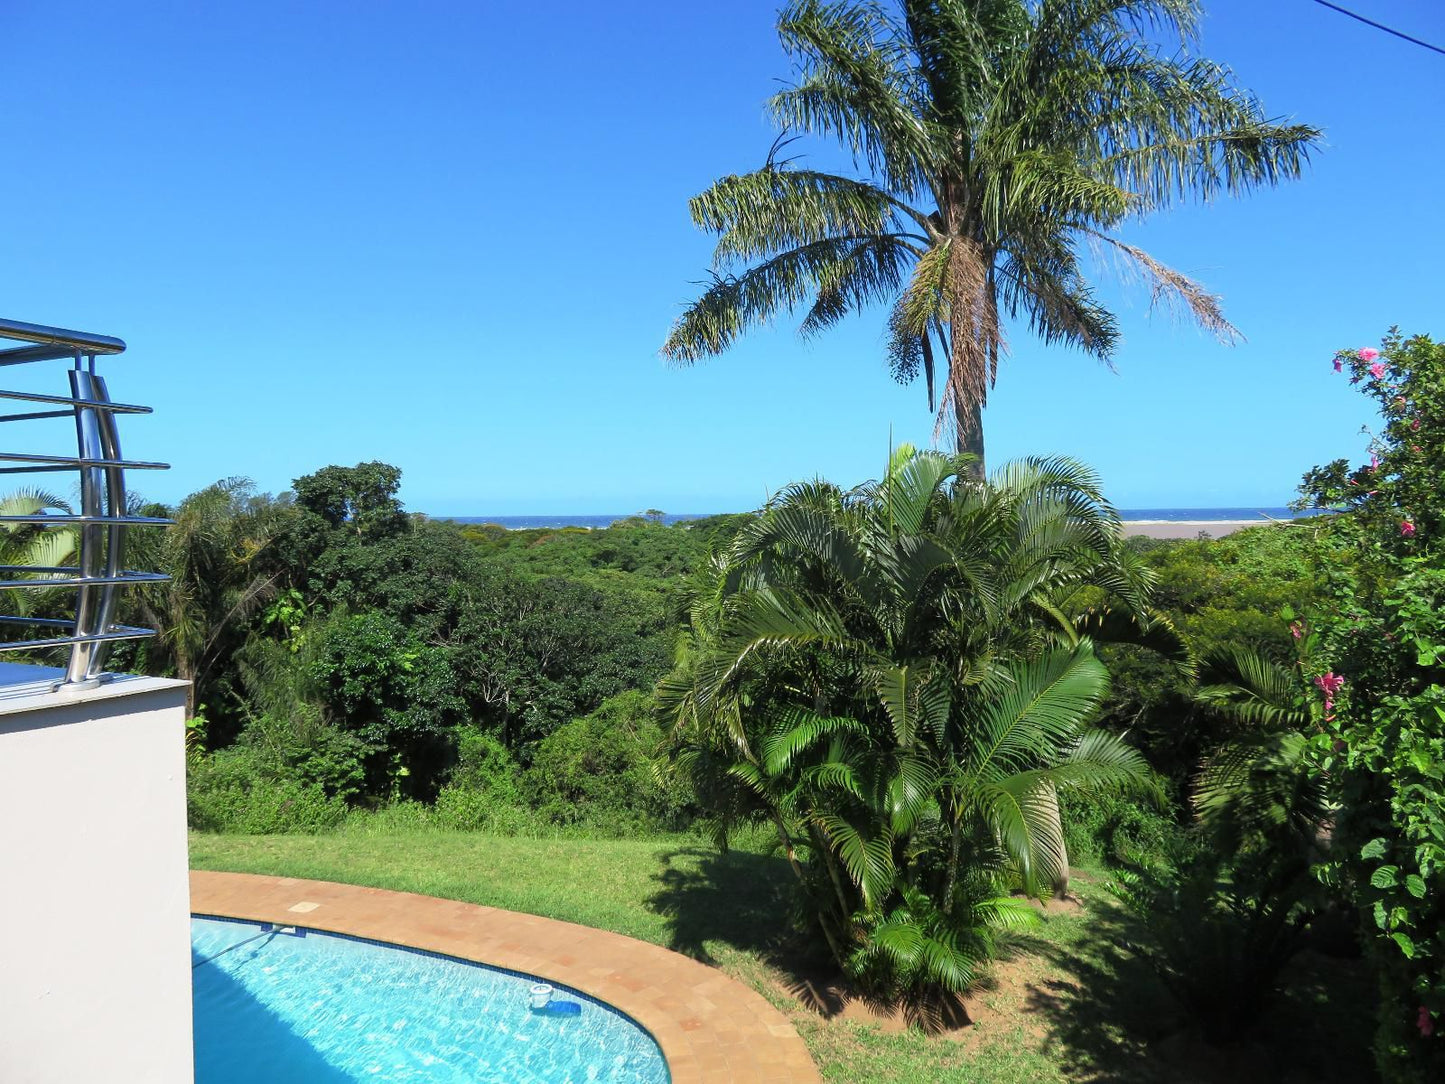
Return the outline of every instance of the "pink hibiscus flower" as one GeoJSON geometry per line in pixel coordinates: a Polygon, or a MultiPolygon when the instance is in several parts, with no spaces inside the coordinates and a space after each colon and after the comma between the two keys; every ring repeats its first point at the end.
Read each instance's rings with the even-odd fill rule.
{"type": "Polygon", "coordinates": [[[1401,535],[1407,538],[1413,537],[1416,532],[1416,528],[1412,521],[1406,519],[1401,522],[1400,529],[1401,535]]]}
{"type": "Polygon", "coordinates": [[[1363,348],[1358,353],[1361,360],[1367,362],[1371,362],[1380,356],[1380,352],[1372,348],[1363,348]]]}

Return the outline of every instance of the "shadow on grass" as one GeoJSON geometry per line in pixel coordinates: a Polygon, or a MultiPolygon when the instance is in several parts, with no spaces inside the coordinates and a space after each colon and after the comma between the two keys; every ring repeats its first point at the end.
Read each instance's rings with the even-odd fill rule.
{"type": "Polygon", "coordinates": [[[970,1023],[963,998],[945,995],[898,1004],[862,995],[843,978],[832,958],[793,928],[796,883],[783,857],[736,851],[721,853],[703,846],[671,849],[659,855],[663,868],[654,878],[661,886],[646,902],[650,909],[668,919],[670,948],[706,963],[717,964],[707,945],[721,943],[755,956],[777,972],[784,988],[807,1008],[827,1020],[842,1015],[904,1027],[914,1026],[930,1034],[958,1029],[970,1023]]]}
{"type": "Polygon", "coordinates": [[[709,940],[770,958],[789,949],[793,881],[784,858],[734,850],[724,853],[701,846],[670,849],[659,854],[663,869],[653,877],[661,887],[646,901],[649,909],[667,919],[671,949],[712,965],[716,963],[706,947],[709,940]]]}
{"type": "Polygon", "coordinates": [[[1376,1079],[1370,1056],[1372,988],[1362,963],[1303,953],[1286,968],[1279,991],[1253,1026],[1229,1045],[1212,1046],[1204,1042],[1147,960],[1129,946],[1146,943],[1150,933],[1141,921],[1118,905],[1092,900],[1087,930],[1079,942],[1063,944],[1023,935],[1009,939],[1006,955],[1039,957],[1048,962],[1042,977],[1028,988],[1025,1009],[1044,1030],[1059,1065],[1069,1080],[1104,1084],[1365,1084],[1376,1079]]]}

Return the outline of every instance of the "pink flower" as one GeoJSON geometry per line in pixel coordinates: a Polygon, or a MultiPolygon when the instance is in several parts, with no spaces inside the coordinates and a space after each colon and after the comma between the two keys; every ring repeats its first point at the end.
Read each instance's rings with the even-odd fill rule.
{"type": "Polygon", "coordinates": [[[1326,722],[1333,721],[1334,696],[1344,684],[1344,678],[1331,672],[1315,677],[1314,682],[1321,690],[1323,694],[1323,708],[1326,722]]]}
{"type": "Polygon", "coordinates": [[[1379,465],[1379,459],[1377,454],[1372,452],[1371,456],[1370,469],[1372,471],[1377,469],[1379,465]]]}
{"type": "Polygon", "coordinates": [[[1375,379],[1379,379],[1383,377],[1386,371],[1384,363],[1377,361],[1370,365],[1369,370],[1370,375],[1375,379]]]}
{"type": "Polygon", "coordinates": [[[1417,1021],[1417,1027],[1423,1037],[1430,1037],[1434,1031],[1434,1027],[1432,1015],[1427,1007],[1421,1005],[1418,1010],[1417,1021]]]}
{"type": "Polygon", "coordinates": [[[1420,419],[1417,418],[1411,421],[1411,427],[1412,431],[1418,431],[1420,427],[1420,419]]]}
{"type": "Polygon", "coordinates": [[[1341,357],[1337,355],[1333,360],[1333,368],[1335,372],[1342,372],[1343,361],[1341,357]]]}
{"type": "Polygon", "coordinates": [[[1363,348],[1358,353],[1361,360],[1367,362],[1371,362],[1380,356],[1380,352],[1372,348],[1363,348]]]}
{"type": "Polygon", "coordinates": [[[1416,532],[1416,528],[1412,521],[1406,519],[1401,522],[1400,529],[1401,535],[1407,538],[1413,537],[1416,532]]]}
{"type": "Polygon", "coordinates": [[[1301,639],[1303,635],[1303,626],[1302,622],[1296,621],[1291,624],[1289,628],[1292,635],[1295,640],[1301,639]]]}

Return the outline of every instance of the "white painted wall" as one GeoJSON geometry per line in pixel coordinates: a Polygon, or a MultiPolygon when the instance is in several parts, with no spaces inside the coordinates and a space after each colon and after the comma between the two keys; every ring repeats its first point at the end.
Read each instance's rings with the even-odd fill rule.
{"type": "Polygon", "coordinates": [[[23,691],[10,673],[0,673],[0,1081],[4,1084],[189,1084],[193,1080],[184,743],[184,683],[145,678],[120,679],[79,694],[23,691]]]}

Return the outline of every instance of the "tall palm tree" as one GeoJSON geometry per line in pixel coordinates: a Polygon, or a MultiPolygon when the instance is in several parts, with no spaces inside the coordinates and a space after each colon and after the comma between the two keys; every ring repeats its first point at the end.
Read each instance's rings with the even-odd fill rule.
{"type": "Polygon", "coordinates": [[[797,70],[797,82],[770,98],[770,113],[786,134],[816,134],[842,143],[863,178],[799,168],[776,144],[760,170],[724,177],[689,203],[696,225],[718,235],[712,281],[676,322],[662,352],[683,365],[723,351],[747,328],[806,305],[800,331],[811,335],[874,303],[889,305],[889,361],[894,375],[905,383],[923,374],[931,411],[940,380],[936,434],[952,429],[983,477],[982,408],[996,379],[1004,316],[1023,319],[1045,343],[1066,342],[1109,362],[1119,338],[1115,317],[1096,298],[1079,258],[1081,245],[1108,249],[1151,284],[1154,298],[1179,306],[1226,341],[1236,336],[1214,295],[1114,234],[1123,223],[1186,200],[1238,194],[1299,175],[1320,135],[1316,128],[1269,119],[1258,100],[1234,86],[1228,69],[1190,54],[1199,15],[1198,0],[795,0],[781,13],[777,31],[797,70]],[[1149,35],[1177,38],[1179,51],[1166,54],[1149,35]]]}
{"type": "Polygon", "coordinates": [[[205,696],[218,662],[229,656],[244,631],[243,622],[273,595],[280,575],[266,566],[266,558],[286,508],[268,497],[255,495],[249,480],[231,477],[189,495],[175,509],[154,509],[172,517],[175,524],[163,532],[150,532],[131,537],[140,567],[160,569],[170,577],[166,582],[144,585],[121,600],[123,605],[133,608],[140,622],[159,629],[156,645],[165,665],[178,677],[191,683],[188,693],[187,718],[194,716],[199,695],[205,696]]]}
{"type": "Polygon", "coordinates": [[[966,982],[987,926],[1017,916],[998,892],[1005,869],[1032,893],[1062,883],[1067,863],[1057,797],[1059,789],[1084,786],[1148,786],[1149,773],[1139,755],[1115,737],[1087,727],[1109,684],[1071,603],[1083,593],[1102,590],[1142,613],[1150,581],[1119,545],[1117,519],[1088,471],[1069,460],[1027,461],[1005,468],[987,485],[966,476],[967,458],[903,448],[881,481],[846,492],[822,481],[791,487],[741,533],[716,564],[694,610],[692,656],[658,691],[662,711],[676,729],[677,763],[724,812],[762,815],[775,825],[837,959],[856,974],[957,988],[966,982]]]}

